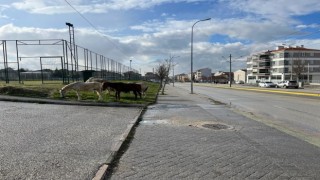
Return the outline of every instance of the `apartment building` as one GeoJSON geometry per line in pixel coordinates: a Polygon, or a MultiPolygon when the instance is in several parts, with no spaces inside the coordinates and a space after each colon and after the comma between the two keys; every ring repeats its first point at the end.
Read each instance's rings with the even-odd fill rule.
{"type": "Polygon", "coordinates": [[[247,58],[247,83],[255,83],[258,81],[271,81],[276,82],[284,80],[295,80],[313,83],[320,83],[320,50],[315,49],[311,49],[305,48],[303,45],[294,47],[290,46],[288,47],[282,46],[278,46],[276,50],[269,51],[253,54],[247,58]]]}
{"type": "Polygon", "coordinates": [[[203,68],[201,69],[195,71],[197,72],[194,72],[194,80],[198,82],[207,81],[211,78],[211,71],[213,71],[209,68],[203,68]]]}
{"type": "Polygon", "coordinates": [[[189,79],[188,74],[186,74],[182,73],[182,74],[175,75],[174,79],[175,77],[175,81],[182,82],[190,82],[190,77],[189,79]]]}

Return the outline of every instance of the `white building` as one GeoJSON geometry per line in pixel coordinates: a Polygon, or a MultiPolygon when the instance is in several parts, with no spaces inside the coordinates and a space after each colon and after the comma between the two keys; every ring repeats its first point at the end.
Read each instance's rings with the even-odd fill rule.
{"type": "Polygon", "coordinates": [[[209,68],[203,68],[198,70],[194,73],[195,81],[200,81],[198,82],[205,81],[206,81],[211,78],[211,69],[209,68]]]}
{"type": "Polygon", "coordinates": [[[248,82],[246,81],[247,77],[247,70],[243,69],[241,69],[234,72],[234,81],[238,82],[243,81],[244,83],[248,82]]]}
{"type": "Polygon", "coordinates": [[[268,51],[251,55],[247,60],[247,83],[254,83],[257,81],[271,81],[276,82],[284,80],[296,80],[313,83],[320,83],[320,50],[306,48],[302,45],[303,46],[290,47],[278,46],[277,50],[268,51]]]}

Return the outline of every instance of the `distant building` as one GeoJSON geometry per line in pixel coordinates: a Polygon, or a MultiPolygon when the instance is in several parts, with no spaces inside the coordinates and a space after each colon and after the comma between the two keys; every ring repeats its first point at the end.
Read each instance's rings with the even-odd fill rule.
{"type": "Polygon", "coordinates": [[[258,53],[251,55],[247,60],[247,82],[252,83],[259,81],[271,81],[276,82],[284,80],[294,80],[317,83],[320,83],[320,50],[314,49],[310,49],[306,48],[302,45],[303,46],[290,47],[280,46],[275,50],[258,53]]]}
{"type": "Polygon", "coordinates": [[[40,71],[28,71],[26,72],[20,72],[20,76],[22,80],[39,80],[43,78],[44,79],[51,79],[52,75],[52,72],[40,71]]]}
{"type": "Polygon", "coordinates": [[[247,75],[247,70],[245,69],[241,69],[234,72],[234,80],[235,82],[239,82],[244,81],[242,82],[246,83],[247,75]]]}
{"type": "MultiPolygon", "coordinates": [[[[229,80],[230,72],[225,72],[219,71],[215,73],[214,74],[212,78],[212,81],[215,83],[220,83],[225,84],[229,82],[229,80]]],[[[233,74],[231,71],[231,81],[233,81],[233,74]]]]}
{"type": "Polygon", "coordinates": [[[151,72],[147,72],[145,75],[145,80],[147,81],[151,81],[158,82],[159,80],[159,78],[155,73],[151,72]]]}
{"type": "Polygon", "coordinates": [[[184,74],[179,74],[175,76],[175,80],[179,82],[190,82],[190,77],[189,79],[188,74],[186,74],[182,73],[184,74]]]}
{"type": "Polygon", "coordinates": [[[209,81],[207,80],[211,79],[211,69],[209,68],[204,68],[197,70],[194,74],[194,80],[198,82],[209,81]]]}

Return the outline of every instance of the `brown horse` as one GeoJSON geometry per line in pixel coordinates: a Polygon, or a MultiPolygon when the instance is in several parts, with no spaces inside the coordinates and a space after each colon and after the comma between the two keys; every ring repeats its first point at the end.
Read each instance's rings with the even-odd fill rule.
{"type": "MultiPolygon", "coordinates": [[[[97,82],[101,83],[108,82],[107,80],[101,78],[91,77],[85,81],[88,82],[97,82]]],[[[111,91],[115,91],[115,90],[111,88],[107,88],[108,93],[109,95],[111,91]]]]}
{"type": "Polygon", "coordinates": [[[132,92],[133,92],[135,96],[135,99],[137,99],[137,95],[139,95],[141,99],[141,94],[146,92],[145,91],[149,88],[146,87],[142,88],[142,84],[131,83],[113,82],[104,82],[102,85],[102,91],[106,89],[111,88],[115,90],[116,91],[115,96],[117,100],[120,100],[120,96],[121,92],[127,92],[125,93],[132,92]]]}

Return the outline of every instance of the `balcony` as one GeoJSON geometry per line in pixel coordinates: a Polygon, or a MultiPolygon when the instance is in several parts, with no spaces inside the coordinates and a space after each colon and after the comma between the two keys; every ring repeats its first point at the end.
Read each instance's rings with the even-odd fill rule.
{"type": "Polygon", "coordinates": [[[254,75],[259,75],[259,76],[263,75],[268,76],[266,75],[270,75],[270,72],[264,72],[266,73],[259,72],[254,75]]]}
{"type": "Polygon", "coordinates": [[[270,65],[267,65],[263,66],[255,67],[258,69],[269,69],[267,70],[271,69],[271,66],[270,65]]]}

